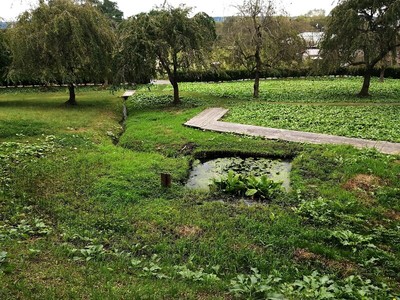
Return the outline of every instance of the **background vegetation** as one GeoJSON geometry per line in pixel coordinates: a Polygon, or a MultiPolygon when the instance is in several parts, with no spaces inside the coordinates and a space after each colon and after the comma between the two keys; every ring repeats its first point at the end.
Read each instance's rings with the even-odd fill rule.
{"type": "MultiPolygon", "coordinates": [[[[242,14],[217,25],[203,12],[191,18],[188,8],[163,7],[125,20],[113,1],[40,0],[38,8],[21,15],[16,23],[0,35],[0,78],[3,83],[15,85],[34,83],[40,88],[0,88],[0,299],[97,299],[233,299],[400,299],[400,263],[400,157],[381,154],[373,149],[357,150],[348,146],[308,145],[197,130],[181,125],[206,108],[219,106],[231,110],[228,119],[240,122],[399,142],[397,121],[400,87],[398,80],[372,80],[371,97],[361,98],[353,96],[363,81],[359,78],[309,77],[305,79],[259,80],[262,76],[283,77],[350,73],[364,76],[364,92],[368,91],[374,65],[382,73],[390,65],[396,66],[400,12],[398,1],[342,1],[328,19],[319,11],[294,19],[274,14],[272,1],[246,0],[241,7],[242,14]],[[220,181],[222,190],[203,192],[187,189],[185,183],[194,160],[226,155],[270,157],[292,161],[291,190],[286,193],[276,191],[276,184],[239,177],[245,185],[235,196],[223,194],[234,175],[220,181]],[[307,45],[297,37],[302,30],[329,32],[323,57],[336,64],[334,71],[316,61],[302,58],[307,45]],[[149,81],[153,76],[167,76],[172,84],[135,86],[136,95],[124,102],[114,94],[118,84],[149,81]],[[182,83],[178,89],[179,81],[196,80],[256,79],[221,83],[182,83]],[[167,189],[160,186],[160,173],[171,173],[173,185],[167,189]],[[71,103],[76,90],[79,106],[62,105],[69,91],[71,103]],[[104,86],[75,87],[81,83],[100,83],[104,86]],[[365,69],[348,68],[350,63],[365,64],[365,69]],[[112,80],[116,87],[109,90],[106,86],[112,80]],[[122,119],[126,107],[129,118],[122,119]]],[[[394,78],[399,70],[391,69],[394,78]]]]}
{"type": "MultiPolygon", "coordinates": [[[[1,299],[30,298],[167,298],[204,299],[284,297],[290,299],[323,299],[327,297],[357,299],[386,299],[399,294],[399,252],[399,157],[383,155],[371,150],[356,150],[350,147],[303,145],[201,131],[181,126],[184,122],[209,106],[223,106],[235,111],[250,103],[240,96],[240,90],[246,88],[246,82],[231,84],[188,84],[182,88],[182,106],[172,106],[168,87],[154,87],[150,93],[145,86],[128,103],[129,115],[125,132],[120,136],[121,100],[107,91],[86,88],[78,89],[80,104],[76,107],[63,107],[57,99],[65,97],[65,89],[41,92],[37,89],[3,90],[0,96],[2,127],[0,162],[2,166],[0,202],[1,276],[1,299]],[[240,201],[233,201],[220,194],[200,193],[183,187],[193,158],[205,156],[209,153],[252,153],[257,155],[293,158],[292,192],[284,194],[265,204],[246,205],[240,201]],[[173,188],[166,190],[159,186],[160,172],[172,172],[173,188]],[[232,86],[238,95],[226,97],[209,94],[209,89],[232,94],[232,86]]],[[[307,80],[282,80],[272,82],[279,86],[297,85],[299,93],[291,98],[298,105],[304,89],[314,95],[322,95],[320,84],[311,89],[307,80]]],[[[346,100],[362,105],[351,93],[353,80],[329,80],[323,85],[328,91],[338,85],[348,92],[346,100]]],[[[342,97],[331,96],[331,103],[343,101],[342,97]]],[[[270,97],[271,101],[279,102],[279,93],[270,97]]],[[[269,107],[268,102],[259,102],[259,106],[269,107]]],[[[386,82],[397,88],[397,82],[386,82]]]]}

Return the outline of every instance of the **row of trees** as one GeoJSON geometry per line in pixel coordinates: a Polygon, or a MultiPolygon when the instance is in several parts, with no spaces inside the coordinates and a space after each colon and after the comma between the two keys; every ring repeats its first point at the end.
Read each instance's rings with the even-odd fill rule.
{"type": "Polygon", "coordinates": [[[120,20],[121,15],[113,2],[101,2],[97,0],[78,1],[70,0],[40,0],[38,7],[19,16],[18,21],[5,33],[5,41],[1,43],[10,54],[6,57],[12,60],[7,69],[8,78],[15,82],[22,80],[41,83],[63,83],[68,85],[69,95],[68,104],[75,105],[75,84],[82,81],[103,82],[111,81],[115,84],[123,82],[145,82],[156,75],[157,71],[166,72],[174,90],[174,103],[180,103],[177,75],[177,71],[191,67],[199,68],[205,65],[206,53],[210,51],[216,38],[215,24],[212,18],[202,12],[190,18],[190,9],[185,7],[174,8],[167,6],[134,16],[126,20],[120,20]]]}
{"type": "MultiPolygon", "coordinates": [[[[253,96],[258,98],[260,75],[265,68],[300,65],[305,45],[296,28],[300,22],[278,15],[273,0],[245,0],[238,8],[238,16],[230,18],[217,28],[213,19],[204,12],[191,16],[191,10],[183,6],[176,8],[165,5],[148,13],[142,13],[124,20],[122,13],[113,1],[85,0],[40,0],[37,8],[22,14],[14,25],[4,33],[0,31],[0,75],[7,73],[8,78],[14,81],[27,80],[43,83],[67,83],[70,93],[69,104],[76,104],[74,85],[81,81],[112,82],[116,84],[123,82],[145,82],[162,72],[167,75],[174,89],[174,103],[179,103],[178,71],[192,69],[207,70],[212,66],[216,69],[225,64],[253,72],[255,78],[253,96]]],[[[313,25],[317,28],[325,28],[325,37],[322,43],[322,68],[335,68],[339,66],[355,64],[365,66],[364,84],[359,96],[367,96],[372,70],[376,65],[395,53],[400,44],[400,2],[396,0],[341,0],[328,19],[316,14],[323,22],[313,25]]],[[[314,20],[312,16],[307,16],[308,20],[314,20]]]]}

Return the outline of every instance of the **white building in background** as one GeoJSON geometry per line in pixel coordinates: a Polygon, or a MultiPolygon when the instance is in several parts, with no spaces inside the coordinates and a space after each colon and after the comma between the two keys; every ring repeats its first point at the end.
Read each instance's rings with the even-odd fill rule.
{"type": "Polygon", "coordinates": [[[318,59],[320,59],[320,52],[319,45],[321,40],[323,36],[323,32],[302,32],[304,33],[300,33],[300,37],[302,37],[305,42],[307,46],[306,50],[303,54],[303,58],[304,60],[309,59],[313,60],[318,59]]]}

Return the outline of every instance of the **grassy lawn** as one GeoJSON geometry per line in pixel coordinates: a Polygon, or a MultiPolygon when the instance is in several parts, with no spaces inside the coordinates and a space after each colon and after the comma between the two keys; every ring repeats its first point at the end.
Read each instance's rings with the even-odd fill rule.
{"type": "MultiPolygon", "coordinates": [[[[178,107],[170,105],[170,87],[154,87],[152,93],[144,89],[128,101],[129,118],[126,123],[126,130],[120,137],[121,100],[107,91],[83,87],[77,94],[78,107],[65,107],[66,91],[0,90],[0,299],[80,299],[84,298],[105,299],[264,299],[268,298],[287,299],[393,299],[400,293],[400,157],[384,155],[372,150],[357,150],[350,147],[307,145],[273,141],[234,135],[200,131],[181,125],[206,107],[219,106],[226,107],[241,114],[265,108],[263,101],[280,102],[358,103],[360,110],[366,107],[354,96],[359,86],[357,79],[299,80],[266,81],[262,83],[263,99],[259,102],[250,102],[251,82],[212,84],[182,84],[183,104],[178,107]],[[208,193],[189,190],[184,187],[191,163],[196,158],[230,154],[243,155],[252,153],[257,156],[293,158],[292,191],[268,202],[249,205],[219,193],[208,193]],[[171,172],[174,185],[169,189],[161,188],[159,176],[163,172],[171,172]]],[[[374,84],[374,97],[368,100],[368,112],[372,103],[392,103],[385,113],[371,113],[383,124],[395,121],[390,113],[400,88],[398,81],[389,80],[383,85],[374,84]]],[[[288,114],[293,105],[276,103],[267,109],[288,114]]],[[[318,106],[321,112],[329,112],[332,106],[318,106]]],[[[264,120],[261,113],[254,120],[264,120]]]]}

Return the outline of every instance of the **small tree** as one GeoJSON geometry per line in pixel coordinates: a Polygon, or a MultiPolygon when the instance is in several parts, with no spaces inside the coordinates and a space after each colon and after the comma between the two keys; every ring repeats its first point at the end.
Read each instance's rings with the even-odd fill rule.
{"type": "Polygon", "coordinates": [[[253,73],[254,77],[253,98],[259,98],[259,84],[262,71],[266,68],[276,67],[279,64],[285,62],[289,64],[296,59],[301,59],[301,54],[303,51],[302,41],[288,19],[284,17],[275,16],[275,8],[272,1],[256,0],[245,0],[242,5],[238,6],[239,16],[230,18],[224,23],[221,43],[231,50],[231,60],[234,65],[245,68],[253,73]]]}
{"type": "Polygon", "coordinates": [[[22,14],[15,25],[7,32],[13,60],[9,77],[15,80],[22,79],[27,79],[44,83],[67,83],[69,91],[69,99],[66,104],[76,105],[75,84],[85,80],[100,82],[110,75],[112,52],[115,39],[109,20],[89,2],[79,3],[72,0],[50,0],[46,2],[41,0],[37,8],[22,14]]]}
{"type": "Polygon", "coordinates": [[[198,13],[193,17],[189,17],[190,9],[183,7],[175,8],[169,7],[151,11],[148,13],[143,13],[132,17],[122,24],[120,30],[120,39],[117,51],[117,55],[118,65],[120,70],[121,80],[134,81],[138,82],[149,79],[156,74],[157,69],[166,72],[174,91],[174,104],[180,104],[178,81],[178,71],[187,69],[194,65],[201,65],[205,56],[205,52],[209,50],[215,37],[215,24],[212,18],[204,13],[198,13]]]}
{"type": "Polygon", "coordinates": [[[361,65],[365,67],[363,86],[359,94],[360,98],[369,96],[369,90],[372,73],[375,66],[391,52],[400,46],[400,2],[397,0],[343,0],[339,4],[332,12],[327,26],[327,30],[321,44],[322,52],[321,54],[325,61],[324,67],[329,66],[334,68],[344,65],[361,65]]]}
{"type": "Polygon", "coordinates": [[[253,97],[258,98],[259,94],[259,90],[260,72],[261,74],[263,64],[261,56],[263,47],[267,39],[266,35],[268,34],[268,28],[273,20],[272,16],[275,12],[275,8],[271,0],[266,3],[262,0],[245,0],[242,5],[238,7],[242,22],[243,28],[246,32],[242,32],[243,36],[238,36],[235,44],[237,53],[237,57],[245,61],[247,66],[251,65],[254,72],[254,84],[253,97]]]}

